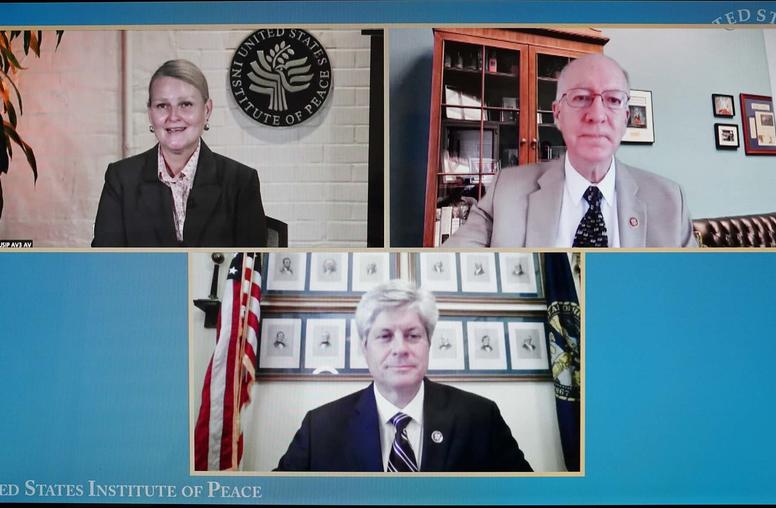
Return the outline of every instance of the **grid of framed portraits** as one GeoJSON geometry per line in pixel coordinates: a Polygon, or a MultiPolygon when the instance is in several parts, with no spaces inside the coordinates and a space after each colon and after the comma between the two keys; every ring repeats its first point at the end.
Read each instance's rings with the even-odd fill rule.
{"type": "MultiPolygon", "coordinates": [[[[465,377],[550,378],[550,362],[548,352],[548,327],[542,315],[528,316],[486,317],[445,316],[439,320],[431,340],[429,356],[429,375],[465,377]]],[[[314,313],[295,312],[266,315],[261,321],[257,376],[290,378],[320,375],[328,377],[369,377],[366,361],[360,349],[358,335],[352,313],[314,313]]]]}
{"type": "Polygon", "coordinates": [[[542,299],[544,295],[542,281],[540,256],[535,253],[508,253],[474,252],[468,253],[425,252],[413,254],[414,275],[419,285],[437,293],[441,293],[447,295],[497,297],[531,299],[542,299]]]}
{"type": "Polygon", "coordinates": [[[429,359],[429,375],[451,377],[513,378],[517,377],[550,378],[550,370],[541,255],[537,253],[472,252],[454,253],[429,251],[412,253],[333,252],[269,253],[263,256],[262,303],[257,364],[257,378],[303,379],[313,376],[336,378],[369,377],[368,368],[360,347],[354,316],[359,297],[374,286],[390,279],[401,278],[432,291],[436,296],[440,317],[431,340],[429,359]]]}
{"type": "Polygon", "coordinates": [[[337,252],[325,253],[321,252],[305,253],[284,252],[264,254],[263,266],[266,267],[262,275],[263,294],[298,294],[311,293],[324,295],[362,293],[381,283],[396,277],[398,272],[397,255],[383,252],[367,252],[361,253],[337,252]]]}

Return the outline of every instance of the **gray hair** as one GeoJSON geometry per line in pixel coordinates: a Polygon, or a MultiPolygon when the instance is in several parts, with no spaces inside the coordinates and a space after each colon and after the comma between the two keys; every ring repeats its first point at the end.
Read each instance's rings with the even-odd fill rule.
{"type": "Polygon", "coordinates": [[[149,81],[148,94],[148,108],[151,104],[151,90],[154,82],[158,79],[164,77],[169,77],[181,80],[195,87],[200,93],[203,99],[203,102],[207,102],[209,98],[209,92],[207,80],[201,70],[193,63],[184,59],[168,60],[160,66],[154,73],[149,81]]]}
{"type": "Polygon", "coordinates": [[[621,71],[626,83],[626,92],[630,94],[630,82],[628,73],[617,61],[612,58],[602,54],[592,54],[586,55],[575,60],[570,60],[562,69],[558,77],[555,102],[559,100],[565,91],[565,82],[569,68],[575,65],[580,65],[587,60],[596,59],[602,59],[610,62],[616,66],[621,71]]]}
{"type": "Polygon", "coordinates": [[[355,316],[357,330],[361,341],[365,343],[376,318],[381,312],[390,311],[406,308],[416,311],[426,331],[428,340],[430,343],[439,315],[435,298],[431,292],[422,288],[418,288],[405,281],[396,279],[376,286],[363,295],[356,309],[355,316]]]}

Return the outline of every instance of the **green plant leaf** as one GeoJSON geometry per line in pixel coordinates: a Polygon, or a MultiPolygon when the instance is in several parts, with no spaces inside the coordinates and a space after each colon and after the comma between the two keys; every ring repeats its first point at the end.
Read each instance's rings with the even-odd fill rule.
{"type": "Polygon", "coordinates": [[[3,121],[5,131],[14,142],[21,147],[29,164],[34,176],[34,182],[36,182],[38,176],[37,169],[37,165],[33,150],[19,135],[13,127],[7,121],[3,121]]]}
{"type": "MultiPolygon", "coordinates": [[[[15,93],[19,107],[19,116],[23,115],[23,106],[21,94],[13,80],[10,77],[5,71],[0,71],[4,75],[6,79],[12,86],[15,92],[15,93]]],[[[2,81],[2,76],[0,76],[0,81],[2,81]]],[[[15,126],[16,124],[14,121],[13,125],[15,126]]]]}
{"type": "Polygon", "coordinates": [[[23,47],[25,55],[27,55],[29,51],[30,47],[31,37],[31,31],[25,30],[23,34],[24,45],[23,47]]]}
{"type": "Polygon", "coordinates": [[[7,143],[6,136],[4,130],[3,124],[2,115],[0,115],[0,173],[7,173],[8,171],[10,161],[7,152],[7,143]]]}
{"type": "Polygon", "coordinates": [[[0,50],[7,60],[10,65],[18,69],[24,69],[19,63],[15,56],[9,47],[0,46],[0,50]]]}
{"type": "Polygon", "coordinates": [[[40,57],[40,46],[42,39],[42,32],[38,30],[37,35],[31,32],[30,46],[33,51],[37,57],[40,57]]]}

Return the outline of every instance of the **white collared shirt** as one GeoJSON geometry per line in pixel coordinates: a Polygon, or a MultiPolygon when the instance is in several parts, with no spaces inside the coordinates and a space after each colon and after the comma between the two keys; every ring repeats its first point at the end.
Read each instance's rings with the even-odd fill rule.
{"type": "Polygon", "coordinates": [[[381,443],[383,471],[387,469],[388,458],[395,438],[396,428],[390,421],[396,413],[401,412],[412,417],[406,428],[408,439],[415,455],[419,469],[422,457],[422,435],[424,391],[424,385],[422,381],[418,392],[412,400],[403,408],[398,408],[385,398],[379,391],[376,385],[373,385],[378,414],[381,443]]]}
{"type": "Polygon", "coordinates": [[[177,240],[182,243],[186,212],[187,202],[193,183],[196,173],[200,151],[201,141],[200,139],[195,150],[183,169],[176,176],[171,176],[168,169],[160,145],[158,151],[158,176],[160,181],[170,188],[173,196],[173,216],[177,240]]]}
{"type": "Polygon", "coordinates": [[[588,187],[592,185],[598,187],[602,194],[601,207],[603,217],[606,225],[609,247],[620,247],[615,186],[616,167],[613,157],[608,171],[602,180],[596,184],[592,184],[573,168],[566,155],[564,167],[565,179],[557,236],[555,242],[555,247],[571,247],[579,224],[590,206],[584,198],[584,194],[588,187]]]}

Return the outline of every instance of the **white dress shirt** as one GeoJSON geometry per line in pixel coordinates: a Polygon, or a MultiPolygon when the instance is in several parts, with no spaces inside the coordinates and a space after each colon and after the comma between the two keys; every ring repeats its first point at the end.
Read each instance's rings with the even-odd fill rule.
{"type": "Polygon", "coordinates": [[[424,383],[421,383],[418,393],[404,408],[398,408],[380,394],[377,386],[373,385],[378,414],[381,443],[383,471],[387,469],[388,458],[395,439],[396,428],[390,421],[396,413],[401,412],[412,417],[406,428],[408,439],[415,455],[418,467],[420,469],[422,454],[422,434],[424,390],[424,383]]]}
{"type": "Polygon", "coordinates": [[[600,204],[603,217],[606,227],[609,247],[620,247],[615,186],[615,165],[614,157],[605,176],[598,184],[592,184],[573,168],[566,155],[564,167],[565,177],[558,231],[555,243],[555,247],[572,247],[578,226],[590,206],[584,198],[584,194],[589,186],[597,186],[601,192],[603,197],[600,204]]]}

